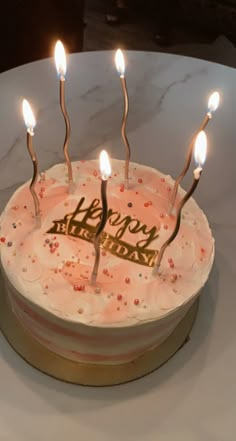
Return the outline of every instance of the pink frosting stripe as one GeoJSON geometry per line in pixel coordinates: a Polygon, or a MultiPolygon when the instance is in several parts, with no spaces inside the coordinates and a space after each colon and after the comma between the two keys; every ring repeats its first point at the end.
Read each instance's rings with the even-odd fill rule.
{"type": "MultiPolygon", "coordinates": [[[[35,331],[29,330],[26,325],[25,328],[37,341],[50,350],[62,356],[71,360],[82,362],[94,362],[92,363],[101,362],[121,362],[119,363],[127,362],[136,358],[140,356],[145,352],[151,349],[150,345],[142,347],[137,350],[119,354],[113,355],[98,354],[84,353],[73,350],[68,350],[61,347],[54,343],[53,343],[37,334],[35,331]]],[[[161,344],[168,336],[167,334],[159,339],[155,342],[155,346],[161,344]]]]}
{"type": "MultiPolygon", "coordinates": [[[[17,306],[25,312],[39,324],[49,330],[59,335],[71,337],[82,342],[88,342],[94,344],[99,344],[99,346],[105,346],[111,344],[117,344],[126,343],[137,339],[138,335],[136,331],[135,334],[127,336],[126,335],[120,336],[113,336],[111,337],[108,333],[106,336],[102,336],[103,340],[101,342],[101,334],[97,338],[95,335],[91,336],[79,333],[80,332],[73,331],[59,325],[53,322],[48,321],[47,319],[40,315],[20,299],[11,291],[11,301],[15,302],[17,306]]],[[[155,333],[160,332],[167,329],[171,326],[177,325],[183,315],[183,310],[182,312],[164,324],[160,324],[155,327],[155,329],[148,330],[148,332],[142,333],[142,338],[146,338],[151,336],[155,333]]]]}

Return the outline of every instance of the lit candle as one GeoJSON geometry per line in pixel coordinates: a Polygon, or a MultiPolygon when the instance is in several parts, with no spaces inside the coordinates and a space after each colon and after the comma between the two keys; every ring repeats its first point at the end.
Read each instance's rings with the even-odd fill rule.
{"type": "Polygon", "coordinates": [[[111,167],[109,159],[107,152],[104,149],[100,154],[100,161],[101,183],[101,191],[102,211],[102,215],[100,224],[98,226],[95,236],[94,241],[95,257],[95,261],[93,270],[91,278],[91,283],[93,286],[96,282],[99,265],[100,257],[100,236],[105,227],[107,219],[108,210],[107,201],[107,185],[108,179],[111,174],[111,167]]]}
{"type": "Polygon", "coordinates": [[[131,155],[130,148],[128,140],[126,133],[126,127],[127,119],[129,108],[129,102],[126,82],[125,75],[125,64],[124,57],[122,52],[119,48],[116,52],[115,59],[116,67],[118,72],[120,76],[122,87],[124,99],[124,110],[121,129],[121,132],[125,147],[126,151],[125,172],[125,182],[126,188],[128,188],[129,178],[129,167],[130,157],[131,155]]]}
{"type": "Polygon", "coordinates": [[[25,124],[27,128],[27,146],[33,165],[33,176],[30,185],[30,191],[32,195],[33,200],[35,209],[35,213],[36,223],[37,227],[40,227],[41,223],[40,214],[40,207],[38,198],[35,190],[35,186],[38,178],[38,163],[36,155],[33,149],[32,142],[32,138],[34,135],[34,130],[36,123],[35,118],[30,105],[28,101],[25,98],[22,103],[22,107],[25,124]]]}
{"type": "Polygon", "coordinates": [[[214,111],[218,108],[220,97],[219,93],[216,91],[211,94],[211,95],[208,101],[208,111],[206,114],[198,131],[193,137],[190,143],[188,148],[186,160],[185,165],[181,173],[176,180],[174,185],[168,210],[168,212],[169,216],[172,212],[175,203],[176,197],[180,183],[186,174],[189,168],[191,161],[193,149],[197,134],[201,131],[205,129],[208,123],[212,118],[212,115],[214,111]]]}
{"type": "Polygon", "coordinates": [[[68,148],[70,136],[70,121],[66,110],[65,101],[65,85],[66,63],[66,56],[63,44],[58,40],[55,47],[55,62],[57,71],[60,81],[60,104],[65,123],[66,131],[63,149],[64,155],[68,170],[69,192],[72,192],[74,187],[73,182],[73,178],[71,161],[68,152],[68,148]]]}
{"type": "Polygon", "coordinates": [[[202,171],[202,167],[205,161],[206,156],[207,144],[207,138],[205,132],[201,131],[197,136],[195,142],[194,154],[196,163],[197,163],[197,168],[193,171],[194,179],[192,185],[189,190],[185,195],[182,200],[181,200],[177,210],[176,221],[174,230],[171,235],[167,240],[162,246],[159,252],[157,262],[153,269],[153,274],[155,275],[158,273],[164,253],[166,249],[175,238],[177,235],[180,227],[181,219],[181,213],[183,208],[186,203],[190,198],[196,189],[199,182],[202,171]]]}

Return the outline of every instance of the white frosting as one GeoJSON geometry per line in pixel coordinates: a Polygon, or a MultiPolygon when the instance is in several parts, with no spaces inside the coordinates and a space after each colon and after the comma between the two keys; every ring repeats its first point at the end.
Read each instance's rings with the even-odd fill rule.
{"type": "MultiPolygon", "coordinates": [[[[74,212],[81,198],[86,197],[81,209],[88,207],[95,198],[100,199],[99,161],[73,162],[74,177],[76,185],[73,195],[68,193],[65,165],[61,164],[53,167],[45,173],[45,180],[37,183],[37,193],[44,195],[40,200],[42,216],[42,225],[40,229],[35,228],[35,220],[32,215],[33,205],[27,183],[18,189],[8,203],[1,217],[1,237],[6,238],[5,242],[1,242],[1,260],[3,269],[11,283],[22,298],[35,306],[61,320],[75,325],[81,323],[92,326],[107,327],[124,327],[150,322],[169,315],[191,300],[199,291],[207,280],[214,259],[214,242],[205,216],[192,198],[183,210],[183,216],[179,234],[164,255],[160,272],[155,278],[152,274],[152,268],[120,258],[107,251],[101,255],[97,286],[100,292],[91,285],[90,279],[94,261],[94,253],[93,244],[75,237],[54,233],[47,233],[54,225],[53,221],[63,220],[65,215],[74,212]],[[58,249],[51,253],[49,240],[52,244],[59,243],[58,249]],[[78,291],[74,289],[75,285],[85,287],[78,291]],[[169,259],[175,264],[173,269],[169,259]]],[[[139,220],[149,230],[154,226],[158,235],[145,249],[158,250],[171,233],[174,227],[175,219],[166,214],[173,183],[173,179],[145,166],[130,163],[130,188],[127,190],[122,187],[124,180],[124,162],[116,160],[112,162],[112,176],[108,183],[108,207],[121,214],[121,220],[126,216],[139,220]]],[[[134,234],[129,231],[129,227],[135,225],[134,221],[125,230],[121,240],[126,244],[135,246],[138,241],[145,240],[149,237],[141,232],[134,234]]],[[[114,237],[121,226],[110,225],[108,221],[104,232],[114,237]]],[[[98,224],[99,219],[89,219],[88,224],[94,227],[98,224]]],[[[85,213],[80,213],[75,220],[80,221],[85,213]]],[[[182,197],[184,192],[180,190],[182,197]]]]}

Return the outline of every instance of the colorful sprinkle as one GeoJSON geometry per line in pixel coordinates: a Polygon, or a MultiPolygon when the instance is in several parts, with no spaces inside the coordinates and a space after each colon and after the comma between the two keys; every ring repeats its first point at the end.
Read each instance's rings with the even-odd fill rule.
{"type": "Polygon", "coordinates": [[[128,204],[128,207],[132,207],[132,203],[130,201],[128,204]]]}
{"type": "Polygon", "coordinates": [[[11,247],[12,245],[12,241],[9,241],[7,244],[8,247],[11,247]]]}
{"type": "Polygon", "coordinates": [[[6,240],[6,238],[5,237],[1,237],[1,239],[0,239],[3,244],[6,240]]]}
{"type": "Polygon", "coordinates": [[[128,277],[125,278],[125,283],[129,284],[130,282],[130,278],[128,277]]]}
{"type": "Polygon", "coordinates": [[[139,299],[135,299],[134,302],[135,305],[139,305],[140,302],[139,299]]]}
{"type": "Polygon", "coordinates": [[[117,295],[117,300],[121,301],[122,299],[122,295],[120,294],[117,295]]]}
{"type": "Polygon", "coordinates": [[[165,231],[166,230],[168,229],[168,225],[166,223],[164,226],[165,231]]]}
{"type": "Polygon", "coordinates": [[[142,183],[143,182],[142,178],[139,178],[138,181],[138,183],[142,183]]]}

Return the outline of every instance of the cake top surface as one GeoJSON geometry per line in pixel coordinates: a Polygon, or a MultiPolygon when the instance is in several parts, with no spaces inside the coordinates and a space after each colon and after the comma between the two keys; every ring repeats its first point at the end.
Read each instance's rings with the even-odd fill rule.
{"type": "MultiPolygon", "coordinates": [[[[95,258],[94,253],[93,238],[101,216],[99,164],[97,160],[73,162],[75,189],[71,195],[68,191],[67,170],[64,164],[56,165],[41,175],[36,187],[36,191],[39,197],[41,213],[41,229],[35,226],[33,201],[29,189],[29,182],[20,187],[13,195],[2,214],[0,235],[1,261],[4,271],[13,286],[29,302],[37,305],[48,313],[67,320],[94,326],[127,326],[151,321],[166,315],[186,302],[198,292],[207,280],[214,259],[214,242],[206,217],[193,199],[189,200],[182,212],[182,220],[178,236],[167,249],[164,255],[160,272],[157,276],[152,276],[152,268],[156,260],[158,250],[172,232],[175,224],[175,216],[167,215],[168,202],[174,182],[172,178],[146,166],[130,163],[130,189],[124,188],[124,161],[112,160],[112,175],[109,180],[107,190],[109,211],[107,224],[101,238],[101,256],[96,286],[91,285],[90,280],[95,258]]],[[[184,191],[180,188],[178,198],[183,197],[184,191]]]]}

